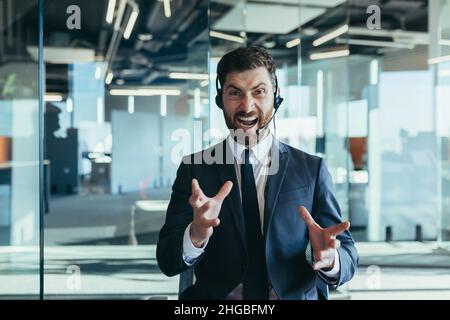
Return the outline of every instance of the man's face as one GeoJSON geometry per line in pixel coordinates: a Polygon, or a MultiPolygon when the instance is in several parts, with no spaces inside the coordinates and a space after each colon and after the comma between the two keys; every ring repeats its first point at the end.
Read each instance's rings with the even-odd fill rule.
{"type": "Polygon", "coordinates": [[[241,72],[232,72],[227,75],[225,81],[222,91],[223,108],[226,124],[229,129],[239,130],[243,130],[250,139],[256,138],[256,130],[262,127],[269,121],[272,114],[274,103],[274,89],[270,74],[265,67],[258,67],[258,68],[241,72]]]}

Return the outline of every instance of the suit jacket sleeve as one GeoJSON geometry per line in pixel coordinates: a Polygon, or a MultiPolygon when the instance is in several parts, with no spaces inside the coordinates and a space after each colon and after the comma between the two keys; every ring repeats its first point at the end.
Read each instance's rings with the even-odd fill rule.
{"type": "MultiPolygon", "coordinates": [[[[323,160],[321,159],[315,188],[312,215],[321,227],[325,228],[342,222],[341,211],[335,193],[331,177],[323,160]]],[[[358,261],[358,255],[350,232],[347,230],[336,237],[341,241],[341,246],[338,250],[340,263],[340,270],[338,279],[329,279],[319,272],[319,276],[329,285],[336,288],[350,280],[354,276],[358,261]]]]}
{"type": "Polygon", "coordinates": [[[192,179],[191,166],[183,161],[178,169],[176,178],[172,188],[172,193],[166,215],[165,223],[160,232],[158,241],[156,254],[158,264],[162,272],[168,276],[173,276],[185,271],[189,268],[185,263],[182,256],[184,231],[193,219],[193,211],[189,203],[189,198],[191,194],[191,183],[192,179]]]}

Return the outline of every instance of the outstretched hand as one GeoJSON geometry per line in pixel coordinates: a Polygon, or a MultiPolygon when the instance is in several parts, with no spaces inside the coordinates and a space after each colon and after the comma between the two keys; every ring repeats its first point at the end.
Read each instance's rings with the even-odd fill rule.
{"type": "Polygon", "coordinates": [[[335,237],[349,228],[350,224],[347,220],[343,222],[327,228],[322,228],[319,224],[318,225],[304,206],[299,206],[299,213],[301,217],[305,222],[309,231],[309,237],[314,255],[314,262],[312,266],[314,270],[330,271],[333,267],[335,262],[335,252],[340,246],[340,241],[335,237]]]}
{"type": "Polygon", "coordinates": [[[218,226],[220,223],[219,215],[223,201],[232,189],[233,183],[230,181],[225,182],[215,197],[207,197],[201,189],[197,180],[193,178],[192,183],[192,193],[189,199],[189,202],[194,211],[194,215],[190,230],[190,238],[195,247],[202,247],[204,243],[213,233],[213,228],[218,226]]]}

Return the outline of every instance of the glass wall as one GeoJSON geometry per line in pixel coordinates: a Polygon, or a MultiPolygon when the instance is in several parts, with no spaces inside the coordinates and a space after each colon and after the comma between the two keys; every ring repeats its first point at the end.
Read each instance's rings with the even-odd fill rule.
{"type": "Polygon", "coordinates": [[[440,108],[437,96],[441,92],[437,85],[437,70],[433,58],[442,55],[434,49],[442,37],[432,34],[440,31],[439,19],[433,17],[443,8],[439,1],[399,3],[397,7],[388,4],[377,6],[366,12],[367,6],[355,1],[349,1],[349,7],[355,14],[351,15],[348,33],[348,43],[351,47],[349,70],[350,75],[349,116],[349,148],[354,166],[359,168],[351,178],[350,212],[353,225],[357,230],[357,239],[366,241],[417,240],[436,240],[441,237],[444,225],[441,201],[445,198],[441,184],[441,148],[447,144],[445,138],[449,133],[439,134],[438,126],[444,119],[436,115],[440,108]],[[394,21],[389,18],[399,9],[409,11],[415,10],[415,15],[406,15],[394,21]]]}
{"type": "Polygon", "coordinates": [[[182,156],[202,147],[201,138],[209,123],[208,92],[208,1],[171,1],[168,9],[162,1],[74,1],[48,0],[45,5],[44,20],[44,60],[46,72],[46,111],[47,129],[46,133],[47,157],[51,170],[49,211],[45,218],[45,297],[49,299],[65,297],[76,298],[145,298],[161,296],[172,299],[178,296],[178,277],[168,278],[159,271],[155,255],[158,233],[163,224],[173,181],[182,156]]]}
{"type": "Polygon", "coordinates": [[[441,231],[438,235],[438,239],[442,241],[450,241],[450,120],[450,26],[450,22],[446,18],[450,12],[450,1],[430,1],[429,18],[430,41],[429,54],[431,60],[427,60],[433,72],[433,81],[434,89],[433,93],[435,108],[434,117],[437,140],[437,159],[436,163],[438,184],[437,189],[438,212],[440,215],[438,223],[438,227],[441,231]]]}
{"type": "Polygon", "coordinates": [[[40,291],[39,226],[40,203],[39,194],[39,149],[40,145],[39,124],[38,58],[38,0],[21,1],[1,0],[0,5],[0,284],[0,298],[9,298],[24,297],[38,300],[40,291]]]}

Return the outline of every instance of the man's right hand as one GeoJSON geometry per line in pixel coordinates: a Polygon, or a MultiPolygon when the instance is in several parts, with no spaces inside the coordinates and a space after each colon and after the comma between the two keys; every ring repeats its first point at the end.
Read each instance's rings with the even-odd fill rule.
{"type": "Polygon", "coordinates": [[[201,189],[197,180],[193,178],[192,183],[192,193],[189,199],[189,202],[193,209],[194,214],[193,221],[190,228],[190,238],[194,246],[198,248],[202,247],[212,234],[213,232],[213,227],[216,227],[220,224],[219,215],[223,201],[232,189],[233,183],[230,181],[225,182],[216,196],[210,198],[204,195],[203,191],[201,189]]]}

